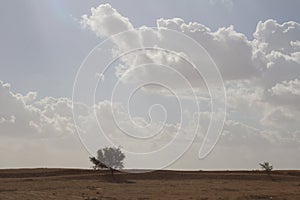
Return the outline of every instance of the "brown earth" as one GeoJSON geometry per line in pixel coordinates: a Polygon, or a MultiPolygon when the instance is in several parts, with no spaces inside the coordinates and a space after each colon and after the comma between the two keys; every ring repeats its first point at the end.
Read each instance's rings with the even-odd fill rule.
{"type": "Polygon", "coordinates": [[[276,171],[272,172],[272,178],[259,171],[209,171],[186,172],[176,171],[157,171],[149,173],[141,173],[137,174],[127,173],[116,173],[113,179],[108,171],[100,171],[73,169],[12,169],[8,170],[0,170],[0,200],[38,200],[42,199],[49,200],[53,199],[72,200],[128,199],[197,199],[201,200],[210,199],[256,199],[260,200],[267,199],[300,199],[300,171],[276,171]]]}

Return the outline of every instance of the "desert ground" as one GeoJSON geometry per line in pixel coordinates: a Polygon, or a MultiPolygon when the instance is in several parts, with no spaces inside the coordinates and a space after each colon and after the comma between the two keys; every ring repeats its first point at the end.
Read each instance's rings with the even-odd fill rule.
{"type": "Polygon", "coordinates": [[[195,171],[191,172],[171,171],[157,171],[149,173],[142,173],[136,174],[130,173],[118,172],[112,177],[109,171],[101,171],[74,169],[16,169],[4,170],[0,170],[0,200],[39,200],[43,199],[48,200],[54,199],[71,200],[89,200],[112,199],[195,199],[201,200],[212,199],[300,199],[300,171],[272,171],[272,179],[260,171],[195,171]]]}

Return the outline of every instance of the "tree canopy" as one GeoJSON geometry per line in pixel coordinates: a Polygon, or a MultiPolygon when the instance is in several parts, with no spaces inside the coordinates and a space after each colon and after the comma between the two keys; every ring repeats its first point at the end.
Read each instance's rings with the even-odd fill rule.
{"type": "Polygon", "coordinates": [[[90,161],[94,164],[93,168],[96,169],[104,169],[106,168],[111,170],[112,176],[115,169],[116,170],[123,169],[124,165],[123,161],[125,157],[124,153],[123,153],[119,147],[118,148],[112,147],[104,147],[106,148],[99,149],[97,152],[97,158],[93,157],[90,157],[90,161]]]}

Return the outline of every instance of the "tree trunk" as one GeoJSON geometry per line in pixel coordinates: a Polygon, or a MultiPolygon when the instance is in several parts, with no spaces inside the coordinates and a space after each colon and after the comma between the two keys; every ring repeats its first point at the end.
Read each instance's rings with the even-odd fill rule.
{"type": "Polygon", "coordinates": [[[269,176],[271,180],[274,181],[275,181],[275,180],[271,174],[271,171],[267,171],[268,178],[269,176]]]}
{"type": "Polygon", "coordinates": [[[114,176],[114,169],[112,168],[110,168],[111,174],[113,178],[114,176]]]}

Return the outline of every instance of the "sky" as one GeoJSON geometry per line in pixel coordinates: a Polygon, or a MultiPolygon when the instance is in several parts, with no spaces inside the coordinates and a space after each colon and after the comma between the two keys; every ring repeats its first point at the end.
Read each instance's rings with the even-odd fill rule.
{"type": "Polygon", "coordinates": [[[119,1],[29,0],[25,1],[9,0],[2,2],[0,9],[0,138],[0,168],[35,167],[90,167],[88,157],[100,147],[106,144],[99,131],[99,124],[102,128],[101,133],[106,133],[116,146],[121,145],[127,153],[127,167],[136,168],[152,167],[157,168],[164,167],[180,169],[258,169],[258,162],[269,161],[277,168],[284,169],[300,168],[300,128],[299,123],[300,109],[299,105],[300,95],[300,26],[299,1],[265,0],[244,0],[238,1],[232,0],[182,1],[178,0],[154,1],[119,1]],[[100,71],[115,56],[141,45],[169,49],[176,54],[167,53],[163,51],[147,51],[119,57],[103,77],[102,85],[95,89],[95,80],[91,77],[99,77],[100,71]],[[220,73],[222,81],[217,84],[219,91],[207,89],[208,82],[203,76],[192,72],[191,65],[183,62],[176,53],[199,64],[200,70],[213,69],[216,74],[220,73]],[[220,139],[210,154],[203,159],[199,159],[199,150],[207,132],[212,114],[216,117],[212,121],[212,134],[208,134],[214,142],[220,132],[220,139]],[[139,88],[133,96],[133,102],[126,106],[134,88],[147,82],[155,82],[168,86],[171,92],[156,86],[139,88]],[[146,157],[140,157],[129,152],[150,152],[166,145],[173,138],[174,142],[165,151],[146,157]],[[161,133],[151,141],[123,138],[124,129],[132,137],[149,137],[156,133],[161,133]],[[101,47],[110,52],[105,54],[93,48],[104,41],[108,41],[101,47]],[[206,50],[196,49],[192,40],[200,44],[206,50]],[[210,97],[217,102],[212,113],[210,97]],[[170,29],[177,32],[168,31],[159,33],[156,28],[170,29]],[[194,136],[196,138],[187,150],[186,147],[194,136]],[[122,35],[110,37],[123,31],[128,32],[122,35]],[[95,99],[91,98],[94,90],[96,94],[95,99]],[[72,107],[72,91],[75,103],[72,107]],[[197,94],[195,100],[191,90],[197,94]],[[179,96],[172,96],[175,92],[179,96]]]}

